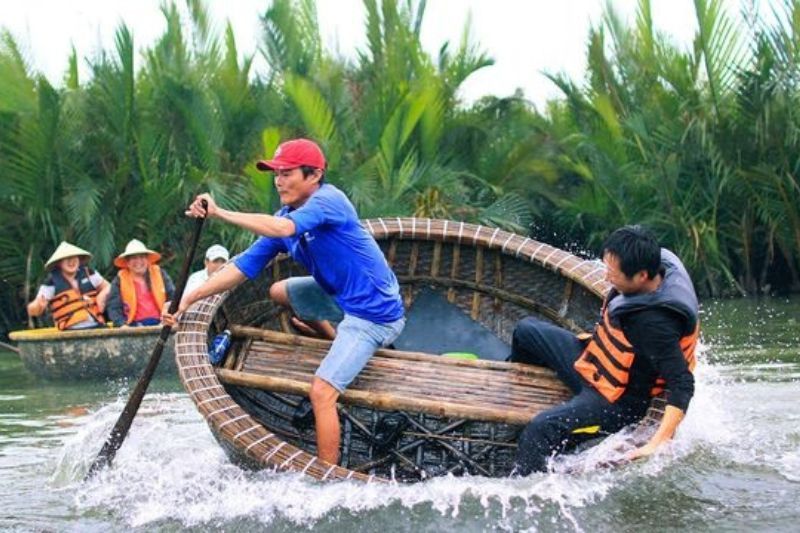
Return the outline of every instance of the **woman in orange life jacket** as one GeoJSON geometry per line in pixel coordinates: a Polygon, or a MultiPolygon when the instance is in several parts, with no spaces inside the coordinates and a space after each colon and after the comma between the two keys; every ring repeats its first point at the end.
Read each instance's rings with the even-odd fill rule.
{"type": "Polygon", "coordinates": [[[108,318],[117,326],[147,326],[160,324],[162,310],[167,307],[175,289],[172,281],[166,272],[157,264],[161,257],[159,253],[148,249],[141,241],[134,239],[127,244],[124,252],[114,259],[114,264],[120,269],[112,283],[107,305],[108,318]]]}
{"type": "Polygon", "coordinates": [[[61,242],[57,249],[44,265],[49,274],[39,289],[35,299],[27,305],[28,314],[33,317],[39,316],[49,309],[56,325],[60,330],[73,329],[87,329],[104,325],[103,311],[110,287],[109,283],[98,273],[85,266],[92,254],[67,242],[61,242]]]}
{"type": "Polygon", "coordinates": [[[628,453],[627,459],[631,460],[650,455],[671,438],[683,418],[694,391],[693,369],[695,364],[694,351],[699,332],[698,303],[689,275],[680,260],[669,250],[661,249],[653,235],[639,226],[625,226],[612,233],[603,245],[603,261],[607,267],[606,278],[612,287],[603,305],[602,316],[590,339],[580,340],[572,332],[533,318],[525,318],[517,324],[513,335],[511,361],[548,366],[576,393],[572,399],[537,415],[526,427],[520,436],[514,473],[520,475],[547,470],[547,459],[558,453],[565,452],[588,440],[613,433],[643,418],[653,395],[668,389],[667,407],[660,425],[648,443],[628,453]]]}

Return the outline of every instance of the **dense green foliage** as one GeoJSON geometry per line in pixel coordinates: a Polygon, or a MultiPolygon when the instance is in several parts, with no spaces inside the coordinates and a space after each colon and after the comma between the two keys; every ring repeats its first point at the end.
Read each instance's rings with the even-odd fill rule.
{"type": "MultiPolygon", "coordinates": [[[[112,259],[133,236],[164,253],[166,268],[176,270],[189,229],[181,209],[198,191],[211,190],[223,206],[265,213],[277,208],[270,176],[256,171],[255,160],[270,155],[281,140],[306,135],[321,142],[331,164],[327,179],[347,191],[363,216],[411,214],[469,220],[526,232],[559,245],[595,249],[608,230],[625,223],[645,223],[685,259],[703,293],[759,292],[769,287],[797,288],[800,259],[800,76],[800,0],[788,0],[766,19],[752,14],[746,27],[736,26],[717,0],[695,0],[698,29],[693,48],[683,51],[653,29],[649,1],[641,0],[636,21],[628,27],[611,8],[588,37],[586,78],[580,82],[552,76],[565,95],[539,111],[520,97],[485,98],[468,107],[457,99],[459,86],[475,71],[493,63],[470,39],[468,25],[459,44],[444,43],[435,58],[422,49],[419,35],[426,2],[365,0],[367,46],[351,61],[323,50],[313,0],[276,0],[264,11],[259,48],[270,68],[264,77],[252,73],[253,57],[239,55],[231,27],[216,36],[201,0],[187,0],[189,20],[182,20],[174,3],[162,8],[168,28],[156,43],[139,53],[132,33],[123,25],[117,30],[115,47],[90,58],[91,78],[79,80],[75,51],[69,56],[63,84],[56,86],[30,68],[10,34],[0,36],[0,215],[1,329],[17,328],[23,321],[23,300],[30,297],[42,275],[43,262],[63,238],[94,252],[94,266],[110,276],[112,259]]],[[[223,224],[210,224],[202,244],[220,240],[239,252],[252,237],[223,224]]]]}

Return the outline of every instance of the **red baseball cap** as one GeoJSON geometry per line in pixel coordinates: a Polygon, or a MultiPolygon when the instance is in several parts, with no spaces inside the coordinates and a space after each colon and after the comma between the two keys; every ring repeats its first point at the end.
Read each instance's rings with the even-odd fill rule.
{"type": "Polygon", "coordinates": [[[301,166],[308,166],[321,169],[326,169],[326,163],[325,158],[319,146],[314,142],[310,140],[301,138],[284,142],[278,146],[272,159],[258,161],[256,165],[258,169],[263,171],[278,170],[285,170],[297,168],[301,166]]]}

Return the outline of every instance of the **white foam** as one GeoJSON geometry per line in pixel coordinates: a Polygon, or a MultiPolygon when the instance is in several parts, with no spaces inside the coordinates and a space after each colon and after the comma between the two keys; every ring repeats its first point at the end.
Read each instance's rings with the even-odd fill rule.
{"type": "MultiPolygon", "coordinates": [[[[461,512],[489,516],[498,528],[518,530],[525,524],[536,524],[540,516],[556,516],[576,530],[582,529],[575,511],[601,501],[628,486],[657,475],[681,463],[710,455],[721,460],[763,465],[781,472],[788,480],[800,479],[800,457],[796,449],[797,431],[770,432],[774,425],[758,423],[768,409],[749,402],[769,392],[762,383],[741,383],[725,376],[719,369],[700,362],[696,371],[697,385],[691,408],[674,441],[648,461],[612,470],[585,469],[580,474],[557,472],[518,479],[494,479],[479,477],[443,477],[412,485],[367,485],[356,482],[319,483],[297,473],[247,472],[229,462],[186,394],[148,394],[112,467],[85,483],[81,480],[124,404],[124,398],[75,420],[51,476],[51,489],[73,494],[78,513],[113,510],[116,518],[134,528],[176,521],[184,527],[212,526],[242,519],[265,525],[280,520],[308,528],[341,512],[357,514],[397,507],[414,510],[425,509],[445,517],[458,517],[461,512]]],[[[579,455],[576,460],[588,465],[604,452],[602,446],[579,455]]],[[[790,398],[799,396],[787,390],[773,392],[776,397],[790,398]]],[[[799,388],[797,383],[769,383],[773,386],[799,388]]],[[[796,414],[794,420],[781,422],[798,427],[796,414]]],[[[613,439],[602,445],[613,448],[613,439]]]]}

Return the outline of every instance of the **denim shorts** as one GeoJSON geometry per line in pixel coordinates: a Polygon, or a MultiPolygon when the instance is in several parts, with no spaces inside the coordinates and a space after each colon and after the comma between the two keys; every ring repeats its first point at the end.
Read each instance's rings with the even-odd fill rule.
{"type": "Polygon", "coordinates": [[[295,315],[303,321],[314,321],[325,320],[338,323],[342,321],[344,317],[343,312],[332,296],[325,292],[319,284],[310,276],[303,277],[292,277],[287,280],[287,292],[290,304],[295,315]]]}
{"type": "Polygon", "coordinates": [[[341,393],[358,375],[378,348],[390,345],[400,334],[405,324],[405,317],[386,324],[378,324],[345,313],[343,320],[338,324],[336,337],[330,349],[317,370],[315,375],[330,384],[341,393]]]}

